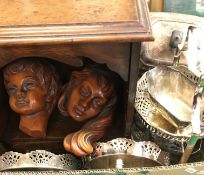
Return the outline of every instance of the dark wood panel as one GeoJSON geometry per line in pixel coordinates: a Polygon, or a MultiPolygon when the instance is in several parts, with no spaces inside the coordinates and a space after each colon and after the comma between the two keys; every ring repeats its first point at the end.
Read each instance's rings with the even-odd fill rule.
{"type": "Polygon", "coordinates": [[[0,47],[0,68],[13,61],[18,58],[25,57],[46,57],[73,66],[79,67],[83,65],[82,57],[87,57],[98,63],[106,63],[109,68],[114,71],[118,73],[123,79],[127,81],[128,77],[129,56],[130,52],[130,43],[95,43],[89,44],[85,43],[83,44],[74,44],[40,45],[30,45],[8,46],[0,47]]]}
{"type": "Polygon", "coordinates": [[[8,114],[8,100],[5,90],[3,80],[3,75],[1,70],[0,73],[0,140],[2,137],[7,124],[8,114]]]}
{"type": "Polygon", "coordinates": [[[139,70],[139,64],[140,52],[139,52],[141,47],[141,43],[133,43],[131,49],[129,71],[128,87],[127,92],[128,90],[127,96],[129,97],[125,99],[129,100],[126,103],[126,107],[127,107],[126,111],[125,120],[126,121],[125,126],[125,134],[126,136],[130,136],[131,129],[133,120],[134,110],[135,99],[136,91],[136,87],[138,78],[139,70]]]}

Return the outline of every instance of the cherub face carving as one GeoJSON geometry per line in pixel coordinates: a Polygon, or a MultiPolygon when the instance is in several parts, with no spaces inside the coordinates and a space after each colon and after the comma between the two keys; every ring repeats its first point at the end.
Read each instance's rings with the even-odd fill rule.
{"type": "Polygon", "coordinates": [[[14,62],[5,67],[4,72],[4,83],[9,96],[9,102],[11,109],[20,115],[20,119],[19,126],[20,130],[30,136],[35,137],[45,137],[49,118],[57,102],[60,92],[61,84],[57,73],[54,67],[50,64],[44,60],[40,60],[36,59],[27,58],[25,59],[21,59],[14,62]]]}
{"type": "Polygon", "coordinates": [[[88,68],[84,68],[84,69],[80,71],[76,71],[72,72],[71,77],[69,81],[64,87],[63,93],[62,94],[58,102],[58,108],[62,115],[71,117],[75,120],[81,122],[91,118],[99,116],[104,114],[105,111],[106,114],[106,108],[112,98],[112,96],[115,96],[114,86],[107,74],[103,71],[99,69],[92,68],[92,69],[88,68]]]}
{"type": "Polygon", "coordinates": [[[108,100],[108,99],[105,95],[102,88],[104,86],[99,86],[95,77],[91,76],[90,77],[78,83],[78,85],[74,88],[73,89],[67,104],[67,112],[74,120],[79,121],[83,121],[98,115],[102,110],[106,104],[108,100]]]}
{"type": "Polygon", "coordinates": [[[41,111],[45,109],[46,107],[46,103],[45,101],[47,93],[47,90],[42,87],[32,72],[19,72],[19,73],[11,75],[9,81],[7,85],[7,91],[9,95],[9,103],[11,108],[17,113],[24,115],[28,115],[36,113],[41,111]]]}

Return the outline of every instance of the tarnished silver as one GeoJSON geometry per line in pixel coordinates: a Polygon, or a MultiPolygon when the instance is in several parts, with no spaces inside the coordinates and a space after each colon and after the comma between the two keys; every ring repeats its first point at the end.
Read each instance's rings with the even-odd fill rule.
{"type": "MultiPolygon", "coordinates": [[[[148,71],[141,77],[137,83],[137,87],[135,103],[135,107],[138,112],[144,121],[145,126],[150,129],[150,131],[155,133],[165,138],[176,140],[181,142],[185,142],[191,137],[192,131],[191,119],[193,106],[192,104],[196,86],[200,79],[192,73],[184,66],[169,67],[165,66],[158,66],[148,71]]],[[[204,132],[203,128],[200,137],[204,137],[204,132]]],[[[200,123],[204,124],[203,119],[200,123]]]]}
{"type": "Polygon", "coordinates": [[[162,151],[155,143],[148,141],[139,142],[135,142],[134,140],[123,138],[117,138],[107,142],[99,142],[94,145],[94,152],[88,156],[86,158],[86,166],[90,169],[97,169],[116,168],[120,169],[121,168],[142,167],[147,167],[163,165],[169,165],[169,153],[162,151]]]}
{"type": "Polygon", "coordinates": [[[79,169],[81,166],[81,162],[71,154],[66,154],[56,155],[50,152],[43,150],[35,150],[37,151],[32,151],[29,153],[24,154],[12,151],[4,153],[0,158],[0,171],[8,170],[21,169],[26,169],[30,170],[37,169],[42,169],[61,170],[72,170],[79,169]]]}
{"type": "MultiPolygon", "coordinates": [[[[155,38],[155,42],[142,42],[141,51],[141,55],[140,60],[142,64],[143,65],[148,68],[156,66],[159,64],[168,65],[172,65],[172,59],[175,55],[174,50],[170,48],[169,42],[171,37],[172,31],[177,30],[183,32],[183,38],[186,38],[187,32],[189,26],[194,26],[198,28],[203,28],[204,24],[204,18],[193,15],[182,14],[178,13],[160,12],[150,12],[150,18],[152,29],[153,34],[155,38]]],[[[181,52],[180,55],[180,64],[184,65],[188,65],[187,57],[186,52],[181,52]]],[[[190,58],[192,61],[195,60],[195,50],[194,52],[193,50],[192,55],[194,58],[190,58]]],[[[199,38],[202,40],[202,37],[199,38]]]]}

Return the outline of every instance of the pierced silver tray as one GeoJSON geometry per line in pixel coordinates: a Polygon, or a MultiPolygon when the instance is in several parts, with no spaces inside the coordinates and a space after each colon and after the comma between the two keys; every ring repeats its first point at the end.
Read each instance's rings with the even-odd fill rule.
{"type": "Polygon", "coordinates": [[[169,165],[169,153],[163,151],[154,143],[149,141],[139,142],[135,142],[134,140],[123,138],[117,138],[107,142],[99,142],[95,144],[93,153],[86,157],[85,162],[86,160],[86,167],[90,169],[100,169],[115,168],[119,169],[123,168],[140,167],[149,167],[165,165],[169,165]]]}
{"type": "MultiPolygon", "coordinates": [[[[192,104],[196,86],[200,79],[192,73],[184,66],[169,67],[165,66],[158,66],[143,74],[137,83],[136,97],[135,102],[135,107],[138,112],[144,121],[145,126],[152,132],[162,137],[183,142],[187,141],[191,136],[192,132],[191,119],[193,105],[192,104]]],[[[200,137],[204,137],[204,130],[202,130],[200,137]]],[[[204,122],[202,119],[202,126],[204,122]]]]}
{"type": "Polygon", "coordinates": [[[66,154],[56,155],[50,152],[43,150],[35,150],[37,151],[32,151],[29,153],[24,154],[12,151],[4,153],[0,158],[0,171],[11,170],[32,170],[36,169],[40,170],[44,169],[45,170],[75,170],[81,168],[81,162],[71,154],[66,154]]]}

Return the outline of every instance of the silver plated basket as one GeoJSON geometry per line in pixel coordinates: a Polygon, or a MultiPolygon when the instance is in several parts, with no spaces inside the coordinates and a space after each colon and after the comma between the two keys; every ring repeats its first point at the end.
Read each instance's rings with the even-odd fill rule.
{"type": "MultiPolygon", "coordinates": [[[[193,97],[197,83],[199,82],[199,78],[189,71],[186,67],[182,66],[169,67],[165,66],[158,66],[146,72],[142,76],[137,83],[136,97],[135,102],[135,108],[140,115],[146,128],[147,128],[153,133],[163,138],[178,141],[183,143],[187,141],[191,136],[192,128],[191,124],[192,106],[193,97]]],[[[200,135],[201,139],[204,135],[204,131],[202,128],[202,132],[200,135]]],[[[204,124],[203,118],[200,125],[204,124]]]]}
{"type": "Polygon", "coordinates": [[[154,143],[149,141],[139,142],[135,142],[134,140],[123,138],[117,138],[107,142],[99,142],[95,144],[94,148],[94,152],[85,159],[86,161],[86,167],[90,169],[100,169],[115,168],[119,169],[121,168],[142,167],[148,167],[165,165],[169,165],[169,155],[168,153],[163,151],[154,143]]]}
{"type": "Polygon", "coordinates": [[[81,162],[72,155],[70,154],[66,154],[56,155],[50,152],[43,150],[35,150],[37,151],[32,151],[28,153],[24,154],[12,151],[4,153],[0,158],[0,171],[11,170],[36,170],[34,169],[43,170],[41,169],[48,170],[75,170],[80,168],[81,166],[81,162]]]}

